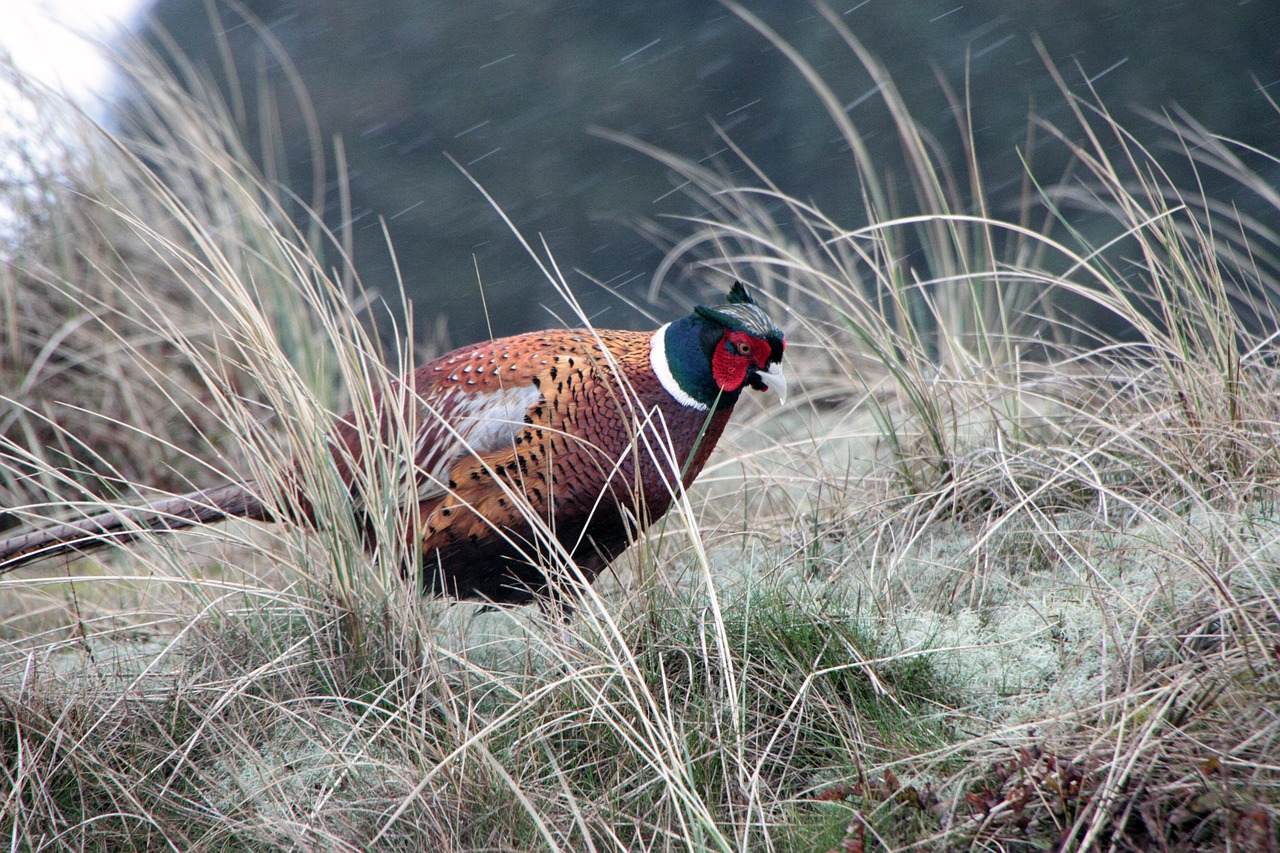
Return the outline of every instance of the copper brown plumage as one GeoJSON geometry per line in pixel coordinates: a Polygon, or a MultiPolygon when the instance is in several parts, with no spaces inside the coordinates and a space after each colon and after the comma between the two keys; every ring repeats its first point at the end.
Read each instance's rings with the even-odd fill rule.
{"type": "MultiPolygon", "coordinates": [[[[431,593],[503,603],[524,603],[548,592],[548,567],[574,562],[588,581],[623,550],[639,530],[668,511],[674,496],[698,475],[722,433],[741,389],[781,381],[782,334],[737,284],[725,305],[704,309],[654,332],[579,329],[530,333],[458,349],[418,368],[374,400],[376,429],[383,440],[397,427],[413,431],[412,481],[402,484],[411,551],[420,554],[423,585],[431,593]]],[[[208,491],[116,515],[111,514],[54,528],[43,538],[33,533],[11,548],[0,542],[0,571],[60,550],[92,548],[106,539],[128,540],[139,527],[175,528],[235,515],[268,518],[271,513],[246,488],[208,491]]],[[[368,420],[351,414],[338,421],[332,443],[335,460],[359,515],[363,510],[368,420]]],[[[301,495],[301,516],[315,514],[301,495]]]]}
{"type": "MultiPolygon", "coordinates": [[[[543,566],[556,560],[547,550],[558,542],[590,578],[622,549],[634,530],[667,511],[679,478],[687,486],[700,471],[728,420],[728,408],[710,414],[677,404],[661,386],[649,364],[652,333],[564,331],[524,335],[454,353],[415,371],[410,399],[419,407],[421,446],[418,517],[424,577],[428,589],[463,598],[479,597],[502,602],[525,601],[544,590],[543,566]]],[[[343,423],[338,434],[350,449],[360,440],[351,423],[343,423]]]]}

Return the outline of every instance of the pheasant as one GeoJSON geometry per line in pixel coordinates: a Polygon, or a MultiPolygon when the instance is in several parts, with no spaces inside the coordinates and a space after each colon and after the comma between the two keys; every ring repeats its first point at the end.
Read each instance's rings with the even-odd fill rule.
{"type": "MultiPolygon", "coordinates": [[[[571,558],[589,583],[650,523],[664,515],[681,488],[687,488],[702,470],[744,388],[786,394],[781,368],[785,336],[737,281],[722,305],[705,306],[652,332],[580,329],[528,333],[465,347],[436,358],[385,389],[373,403],[382,439],[393,429],[412,429],[415,457],[406,489],[408,553],[419,555],[423,589],[432,595],[521,605],[555,593],[546,568],[571,558]]],[[[232,484],[131,509],[60,524],[0,542],[0,573],[66,551],[83,551],[136,538],[143,531],[180,529],[237,516],[266,521],[292,513],[315,525],[315,510],[299,495],[292,509],[271,510],[251,483],[232,484]]],[[[362,419],[351,413],[336,422],[329,447],[358,517],[363,510],[362,485],[368,482],[362,419]]]]}

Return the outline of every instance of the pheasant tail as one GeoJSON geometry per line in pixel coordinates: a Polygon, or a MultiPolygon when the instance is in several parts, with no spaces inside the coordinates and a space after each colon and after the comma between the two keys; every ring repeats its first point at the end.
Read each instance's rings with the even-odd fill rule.
{"type": "Polygon", "coordinates": [[[252,483],[228,485],[161,500],[147,505],[94,516],[17,536],[0,542],[0,575],[9,572],[27,563],[70,551],[84,553],[110,545],[130,542],[150,531],[171,531],[221,521],[228,518],[241,517],[257,520],[269,520],[272,516],[254,492],[252,483]]]}

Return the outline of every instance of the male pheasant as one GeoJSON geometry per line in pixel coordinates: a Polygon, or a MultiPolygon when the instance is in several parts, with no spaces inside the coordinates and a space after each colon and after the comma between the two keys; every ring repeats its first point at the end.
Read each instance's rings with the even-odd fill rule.
{"type": "MultiPolygon", "coordinates": [[[[424,588],[431,594],[503,604],[527,603],[549,593],[548,568],[571,558],[590,582],[643,528],[669,510],[675,493],[693,482],[715,446],[743,389],[786,391],[780,367],[785,336],[738,282],[722,305],[705,307],[651,332],[578,329],[528,333],[458,349],[424,365],[386,390],[375,404],[381,437],[407,424],[413,430],[415,454],[408,529],[420,556],[424,588]]],[[[143,529],[177,529],[239,516],[269,521],[275,516],[248,483],[229,485],[128,510],[62,524],[0,542],[0,572],[68,550],[83,551],[137,537],[143,529]]],[[[352,412],[337,423],[331,443],[334,459],[359,513],[361,484],[367,481],[360,421],[352,412]]],[[[315,522],[304,497],[293,511],[315,522]]]]}

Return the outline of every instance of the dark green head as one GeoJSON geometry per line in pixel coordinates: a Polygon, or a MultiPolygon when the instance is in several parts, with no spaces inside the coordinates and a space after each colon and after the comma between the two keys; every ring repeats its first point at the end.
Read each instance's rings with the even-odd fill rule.
{"type": "Polygon", "coordinates": [[[745,386],[764,392],[772,387],[785,399],[786,384],[779,367],[785,347],[784,335],[764,311],[751,297],[741,282],[735,282],[724,303],[714,306],[698,306],[693,314],[665,326],[656,333],[652,356],[653,367],[666,389],[682,404],[704,409],[731,407],[745,386]]]}

